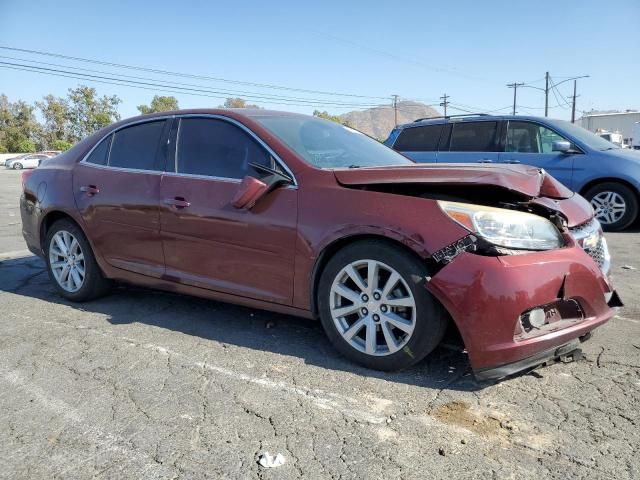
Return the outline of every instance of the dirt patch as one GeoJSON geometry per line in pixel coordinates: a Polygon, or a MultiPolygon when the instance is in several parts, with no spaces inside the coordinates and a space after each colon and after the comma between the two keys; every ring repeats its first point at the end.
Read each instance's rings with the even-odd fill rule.
{"type": "Polygon", "coordinates": [[[432,413],[434,417],[444,423],[464,428],[484,437],[489,437],[498,436],[504,427],[504,421],[495,416],[486,416],[472,410],[467,402],[459,401],[453,401],[437,406],[432,413]]]}

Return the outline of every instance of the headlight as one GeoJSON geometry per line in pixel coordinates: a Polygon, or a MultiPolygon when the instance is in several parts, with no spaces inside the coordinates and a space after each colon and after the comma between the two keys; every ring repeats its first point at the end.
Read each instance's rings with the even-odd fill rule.
{"type": "Polygon", "coordinates": [[[562,236],[553,223],[546,219],[529,213],[478,205],[445,201],[438,201],[439,206],[448,216],[471,232],[475,233],[494,245],[515,249],[538,250],[548,250],[562,247],[564,243],[562,236]]]}

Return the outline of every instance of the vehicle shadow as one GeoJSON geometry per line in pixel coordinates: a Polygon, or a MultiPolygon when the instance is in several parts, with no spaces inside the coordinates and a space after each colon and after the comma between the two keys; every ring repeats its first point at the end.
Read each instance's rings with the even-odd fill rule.
{"type": "Polygon", "coordinates": [[[77,310],[104,315],[111,324],[116,326],[140,323],[197,337],[205,341],[210,341],[300,358],[307,364],[327,369],[343,371],[363,376],[434,389],[444,389],[460,391],[477,391],[489,384],[475,381],[465,354],[441,346],[422,362],[404,371],[390,373],[377,371],[358,366],[341,356],[331,345],[326,338],[319,322],[210,300],[125,285],[116,285],[111,295],[86,303],[71,303],[61,298],[51,284],[45,270],[43,261],[36,257],[26,257],[19,259],[0,261],[0,291],[8,292],[25,297],[66,305],[77,310]]]}

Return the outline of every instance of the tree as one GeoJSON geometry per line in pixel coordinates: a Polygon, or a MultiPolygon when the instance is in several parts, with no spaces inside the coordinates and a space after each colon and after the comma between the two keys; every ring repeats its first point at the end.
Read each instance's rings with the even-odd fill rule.
{"type": "Polygon", "coordinates": [[[40,111],[44,120],[42,127],[42,133],[41,142],[44,148],[59,150],[64,150],[61,148],[56,148],[56,144],[60,142],[64,144],[70,144],[69,139],[70,133],[69,114],[69,106],[67,100],[52,95],[48,95],[44,97],[42,102],[36,102],[36,105],[40,111]]]}
{"type": "Polygon", "coordinates": [[[155,95],[152,100],[150,106],[144,105],[139,105],[137,108],[141,114],[148,114],[152,113],[170,111],[179,109],[178,101],[175,97],[171,96],[161,96],[155,95]]]}
{"type": "Polygon", "coordinates": [[[220,108],[251,108],[260,109],[260,107],[254,104],[247,104],[245,100],[241,98],[230,98],[232,97],[226,99],[224,105],[220,108]]]}
{"type": "Polygon", "coordinates": [[[344,121],[337,115],[332,115],[325,111],[314,110],[313,115],[314,116],[324,119],[336,122],[346,126],[349,126],[348,122],[344,121]]]}
{"type": "Polygon", "coordinates": [[[13,153],[32,152],[36,150],[40,145],[39,140],[41,132],[41,127],[37,121],[34,114],[34,106],[30,105],[23,101],[13,103],[9,101],[6,95],[0,95],[0,150],[13,153]]]}
{"type": "Polygon", "coordinates": [[[85,86],[80,86],[74,89],[69,89],[68,95],[69,117],[69,139],[73,142],[78,141],[121,118],[117,110],[117,106],[121,103],[121,99],[115,95],[98,97],[95,89],[85,86]]]}

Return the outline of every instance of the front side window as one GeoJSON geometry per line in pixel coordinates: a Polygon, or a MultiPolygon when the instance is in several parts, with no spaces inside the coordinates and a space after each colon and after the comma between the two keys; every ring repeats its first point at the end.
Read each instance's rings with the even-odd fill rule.
{"type": "Polygon", "coordinates": [[[497,150],[495,143],[497,127],[497,122],[487,121],[481,122],[466,122],[454,123],[451,138],[450,152],[491,152],[497,150]]]}
{"type": "Polygon", "coordinates": [[[181,118],[178,134],[177,173],[239,179],[252,173],[250,162],[269,167],[273,167],[271,155],[247,133],[240,128],[226,121],[212,118],[181,118]]]}
{"type": "Polygon", "coordinates": [[[113,134],[113,138],[108,163],[108,165],[114,167],[144,170],[162,170],[160,150],[160,141],[166,121],[161,119],[160,121],[148,122],[127,127],[117,131],[113,134]]]}
{"type": "Polygon", "coordinates": [[[410,127],[403,130],[394,144],[394,149],[399,151],[406,152],[414,151],[419,152],[435,151],[444,125],[433,125],[431,126],[410,127]]]}
{"type": "Polygon", "coordinates": [[[553,143],[557,141],[566,141],[566,139],[549,129],[540,125],[529,122],[517,121],[509,121],[507,131],[505,150],[506,152],[523,153],[553,153],[553,143]]]}

